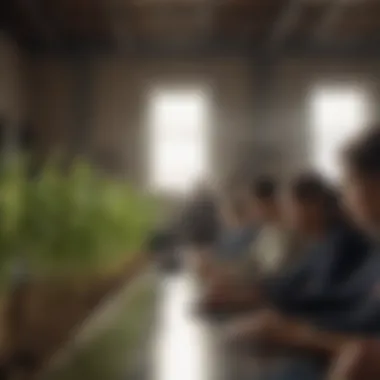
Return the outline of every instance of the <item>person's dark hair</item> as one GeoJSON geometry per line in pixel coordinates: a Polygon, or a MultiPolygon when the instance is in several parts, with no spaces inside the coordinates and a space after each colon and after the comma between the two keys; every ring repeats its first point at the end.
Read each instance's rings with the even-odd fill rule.
{"type": "Polygon", "coordinates": [[[345,148],[343,151],[343,162],[349,169],[361,174],[376,175],[380,175],[380,123],[368,129],[349,144],[345,148]]]}
{"type": "Polygon", "coordinates": [[[294,178],[291,184],[290,188],[292,195],[296,198],[300,200],[311,201],[325,199],[333,191],[332,187],[328,183],[322,176],[317,173],[307,172],[309,173],[303,173],[294,178]]]}
{"type": "Polygon", "coordinates": [[[343,222],[343,215],[339,203],[339,194],[332,184],[322,176],[317,173],[310,172],[306,173],[303,173],[294,178],[290,185],[290,195],[298,201],[305,202],[315,203],[321,206],[322,209],[326,214],[328,221],[334,223],[343,222]]]}
{"type": "Polygon", "coordinates": [[[217,238],[219,231],[219,214],[216,199],[213,193],[209,192],[200,192],[187,204],[180,217],[180,225],[181,235],[186,241],[199,246],[212,244],[217,238]]]}
{"type": "Polygon", "coordinates": [[[255,180],[251,186],[251,195],[259,199],[264,200],[270,200],[274,199],[277,195],[278,189],[278,185],[275,179],[269,176],[262,176],[255,180]]]}

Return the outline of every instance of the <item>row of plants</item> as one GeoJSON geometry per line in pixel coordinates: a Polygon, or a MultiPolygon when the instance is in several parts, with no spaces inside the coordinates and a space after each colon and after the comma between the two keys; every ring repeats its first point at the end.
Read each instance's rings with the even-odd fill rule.
{"type": "Polygon", "coordinates": [[[77,160],[68,170],[63,171],[57,162],[48,163],[35,178],[29,179],[26,160],[18,158],[1,170],[0,177],[0,266],[2,284],[7,283],[12,272],[10,268],[21,261],[27,266],[30,273],[38,275],[72,275],[76,273],[82,275],[87,272],[105,271],[116,267],[130,255],[139,251],[154,221],[156,206],[150,196],[134,188],[127,183],[116,182],[98,174],[88,165],[77,160]]]}
{"type": "MultiPolygon", "coordinates": [[[[101,278],[114,273],[120,274],[120,269],[128,266],[128,262],[138,259],[156,216],[156,204],[152,197],[127,183],[109,179],[92,169],[90,165],[78,160],[63,171],[58,160],[48,162],[32,179],[28,172],[29,162],[26,158],[18,157],[0,169],[0,296],[19,314],[27,314],[23,305],[29,303],[28,288],[33,290],[33,285],[42,283],[42,291],[53,293],[49,288],[60,282],[59,288],[73,288],[73,283],[93,287],[97,285],[87,279],[101,278]]],[[[30,325],[30,321],[23,321],[17,316],[8,313],[1,328],[7,332],[5,355],[7,360],[11,360],[17,350],[22,350],[23,337],[16,337],[24,329],[19,324],[30,325]]],[[[41,310],[44,319],[40,326],[54,326],[54,321],[47,322],[48,315],[55,315],[48,310],[41,310]]],[[[40,295],[32,296],[39,302],[40,295]]],[[[76,303],[82,303],[77,296],[76,303]]],[[[74,309],[67,303],[69,309],[74,309]]],[[[23,335],[32,335],[28,332],[23,335]]]]}

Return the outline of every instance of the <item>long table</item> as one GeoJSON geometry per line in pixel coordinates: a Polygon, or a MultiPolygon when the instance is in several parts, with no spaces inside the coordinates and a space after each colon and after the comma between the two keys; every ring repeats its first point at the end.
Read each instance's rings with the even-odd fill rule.
{"type": "Polygon", "coordinates": [[[254,372],[251,358],[233,355],[223,343],[222,324],[209,322],[195,314],[195,306],[200,294],[199,285],[195,276],[188,272],[184,272],[166,278],[161,282],[160,297],[158,304],[160,308],[158,315],[157,332],[154,341],[155,352],[153,370],[150,380],[214,380],[251,379],[254,372]]]}

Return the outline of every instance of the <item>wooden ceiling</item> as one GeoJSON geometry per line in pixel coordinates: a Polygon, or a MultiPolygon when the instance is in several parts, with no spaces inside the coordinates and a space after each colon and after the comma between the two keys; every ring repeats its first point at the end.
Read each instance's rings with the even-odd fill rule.
{"type": "Polygon", "coordinates": [[[380,0],[2,0],[0,9],[1,25],[15,36],[20,43],[31,49],[73,51],[83,51],[87,49],[114,51],[170,51],[179,53],[189,51],[207,52],[217,49],[232,53],[259,51],[285,51],[289,49],[313,50],[324,49],[338,50],[345,49],[380,50],[380,0]]]}

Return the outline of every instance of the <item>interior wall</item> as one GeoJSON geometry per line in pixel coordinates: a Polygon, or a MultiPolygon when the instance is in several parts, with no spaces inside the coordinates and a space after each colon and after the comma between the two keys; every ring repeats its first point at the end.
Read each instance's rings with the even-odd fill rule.
{"type": "Polygon", "coordinates": [[[28,102],[29,94],[28,96],[27,72],[28,62],[26,57],[22,52],[14,41],[6,34],[0,32],[0,115],[1,121],[4,125],[5,129],[7,143],[13,143],[19,126],[26,122],[29,113],[28,102]]]}
{"type": "Polygon", "coordinates": [[[368,123],[379,119],[379,112],[377,104],[380,100],[379,87],[380,83],[379,72],[379,61],[324,59],[289,59],[278,65],[275,71],[272,106],[273,105],[271,121],[278,132],[273,134],[273,143],[281,148],[282,153],[279,168],[288,175],[311,165],[313,156],[312,134],[312,121],[310,117],[311,95],[316,88],[323,87],[353,87],[365,92],[368,96],[369,108],[368,123]]]}
{"type": "Polygon", "coordinates": [[[71,127],[73,123],[73,101],[74,89],[73,85],[74,79],[72,68],[69,61],[58,60],[32,59],[30,65],[30,76],[31,82],[30,86],[32,90],[31,99],[31,119],[38,136],[40,148],[45,154],[59,154],[68,150],[71,133],[71,127]]]}
{"type": "MultiPolygon", "coordinates": [[[[265,111],[268,116],[268,125],[257,125],[255,115],[258,111],[255,105],[261,93],[255,86],[258,73],[253,62],[246,59],[211,59],[203,61],[141,61],[115,57],[91,59],[87,82],[80,84],[91,88],[91,100],[86,103],[90,127],[82,144],[84,149],[99,161],[108,162],[108,166],[117,166],[117,171],[137,182],[145,183],[147,170],[146,121],[146,109],[150,89],[155,86],[163,86],[175,83],[189,84],[198,83],[205,85],[210,94],[213,104],[212,135],[212,162],[214,178],[219,179],[245,161],[251,173],[270,171],[286,176],[308,165],[311,158],[309,107],[309,94],[315,86],[337,84],[351,85],[365,88],[373,105],[371,118],[378,118],[376,104],[380,99],[378,91],[378,62],[301,59],[285,59],[273,67],[271,73],[271,98],[265,111]]],[[[84,120],[76,120],[75,104],[78,100],[76,62],[45,58],[34,60],[34,71],[38,90],[33,98],[34,106],[34,120],[54,144],[64,140],[67,146],[74,137],[73,129],[82,127],[84,120]]]]}
{"type": "Polygon", "coordinates": [[[251,68],[244,60],[230,60],[223,62],[213,61],[201,62],[183,62],[171,63],[163,62],[155,63],[106,60],[101,60],[96,65],[95,73],[94,104],[94,134],[91,142],[94,151],[116,151],[124,165],[123,169],[137,180],[143,181],[148,171],[147,153],[148,113],[149,95],[153,88],[160,87],[199,85],[210,97],[212,106],[210,131],[211,135],[210,158],[214,173],[228,167],[236,153],[235,149],[244,134],[251,125],[248,118],[250,106],[250,95],[251,89],[250,82],[251,68]]]}
{"type": "MultiPolygon", "coordinates": [[[[147,108],[150,90],[157,86],[170,86],[174,84],[192,85],[199,84],[209,94],[212,102],[211,143],[211,165],[215,174],[226,171],[226,167],[231,167],[240,145],[245,144],[248,131],[253,129],[250,121],[251,99],[251,65],[243,59],[218,60],[168,63],[164,61],[152,62],[123,59],[102,58],[97,60],[92,60],[92,65],[86,69],[91,71],[91,84],[91,100],[89,116],[91,120],[91,126],[83,142],[83,149],[97,160],[117,168],[118,173],[141,183],[145,183],[148,170],[146,138],[147,128],[147,108]]],[[[41,131],[46,131],[45,142],[50,141],[51,147],[56,147],[58,142],[63,142],[67,148],[74,137],[73,129],[82,127],[76,120],[76,108],[77,90],[75,61],[69,62],[54,58],[50,59],[37,59],[33,63],[36,93],[33,99],[34,119],[41,131]]]]}

